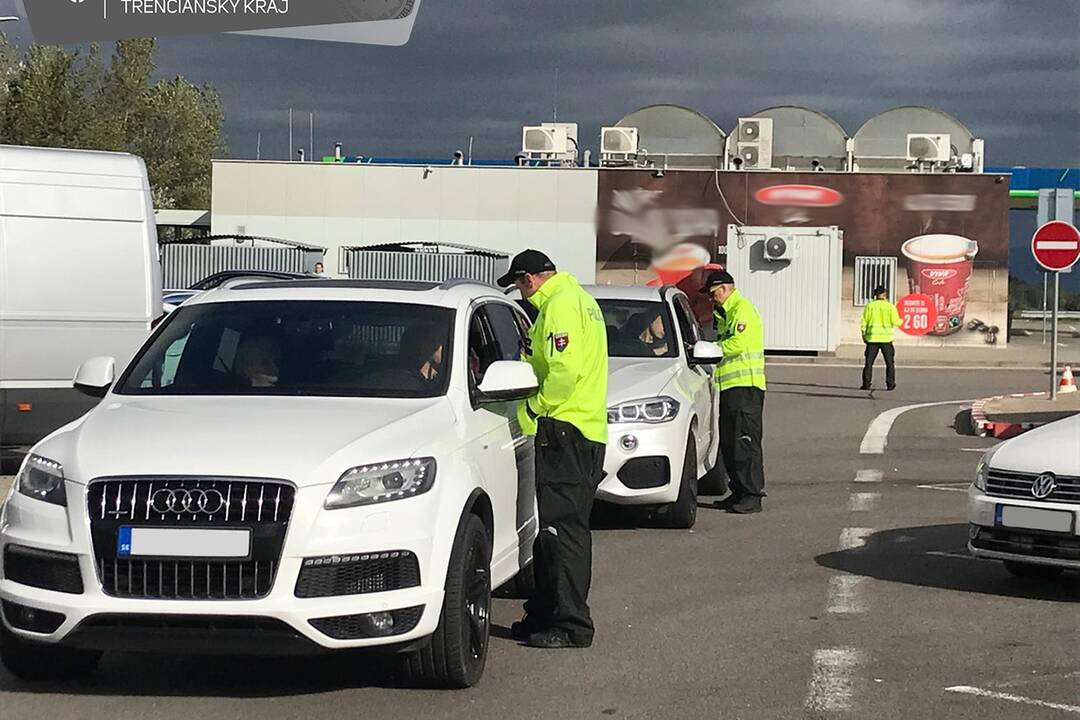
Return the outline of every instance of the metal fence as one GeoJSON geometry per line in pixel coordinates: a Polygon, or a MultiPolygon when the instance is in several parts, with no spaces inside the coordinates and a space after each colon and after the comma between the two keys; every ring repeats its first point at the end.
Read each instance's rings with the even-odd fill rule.
{"type": "Polygon", "coordinates": [[[439,282],[454,278],[465,278],[492,284],[509,269],[510,257],[490,251],[459,246],[450,246],[461,248],[462,252],[441,252],[429,250],[414,250],[380,249],[376,247],[346,248],[343,253],[344,261],[350,278],[357,279],[408,280],[439,282]]]}
{"type": "Polygon", "coordinates": [[[854,306],[864,306],[874,299],[873,290],[880,285],[887,288],[890,302],[896,302],[896,286],[897,258],[882,256],[856,256],[855,261],[854,284],[854,306]]]}
{"type": "Polygon", "coordinates": [[[322,260],[324,252],[298,247],[227,246],[198,244],[169,243],[161,246],[161,257],[164,288],[175,289],[185,288],[214,273],[229,270],[269,270],[295,272],[311,271],[315,262],[322,260]]]}

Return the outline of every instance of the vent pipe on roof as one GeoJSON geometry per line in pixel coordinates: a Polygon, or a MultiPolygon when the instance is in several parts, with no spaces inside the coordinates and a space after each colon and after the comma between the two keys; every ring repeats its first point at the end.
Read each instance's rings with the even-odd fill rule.
{"type": "Polygon", "coordinates": [[[343,145],[341,141],[335,142],[334,146],[335,154],[335,158],[337,161],[341,161],[343,156],[342,153],[343,149],[343,145]]]}
{"type": "Polygon", "coordinates": [[[304,162],[305,160],[305,151],[303,148],[299,148],[297,152],[299,162],[304,162]]]}

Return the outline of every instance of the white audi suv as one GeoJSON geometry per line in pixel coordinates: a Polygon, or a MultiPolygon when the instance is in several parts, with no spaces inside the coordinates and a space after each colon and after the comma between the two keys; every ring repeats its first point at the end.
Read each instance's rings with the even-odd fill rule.
{"type": "Polygon", "coordinates": [[[93,411],[37,444],[23,464],[0,516],[0,600],[3,618],[0,659],[23,679],[73,675],[93,670],[103,651],[220,652],[316,652],[375,647],[403,653],[406,673],[420,685],[464,688],[479,680],[487,654],[491,589],[512,580],[529,562],[537,530],[532,445],[515,421],[515,402],[536,392],[537,378],[520,358],[529,323],[519,308],[493,288],[471,283],[400,283],[320,280],[234,281],[193,298],[166,319],[116,379],[112,358],[89,359],[74,378],[78,389],[103,398],[93,411]]]}
{"type": "Polygon", "coordinates": [[[651,506],[664,525],[676,528],[691,528],[696,521],[698,480],[716,466],[719,445],[717,409],[712,369],[722,356],[718,345],[704,341],[687,296],[675,287],[635,287],[600,285],[585,288],[597,301],[604,315],[608,333],[609,367],[608,404],[609,439],[604,464],[604,476],[597,490],[597,499],[620,505],[651,506]]]}

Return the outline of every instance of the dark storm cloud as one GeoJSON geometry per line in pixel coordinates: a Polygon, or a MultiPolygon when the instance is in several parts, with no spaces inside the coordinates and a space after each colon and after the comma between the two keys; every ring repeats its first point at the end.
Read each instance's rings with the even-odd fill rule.
{"type": "Polygon", "coordinates": [[[307,144],[307,112],[316,112],[316,153],[342,139],[350,153],[448,156],[474,136],[476,157],[511,157],[518,148],[521,125],[552,119],[558,67],[558,115],[581,125],[582,147],[596,147],[599,129],[641,105],[670,101],[700,109],[729,131],[738,117],[775,104],[803,104],[833,115],[851,135],[873,114],[900,104],[934,105],[952,114],[986,141],[990,164],[1080,165],[1080,1],[1067,0],[800,0],[623,2],[480,0],[427,0],[422,6],[412,40],[402,49],[223,35],[162,39],[161,72],[214,83],[224,97],[230,153],[238,157],[254,156],[257,132],[263,131],[263,157],[284,157],[287,152],[287,108],[296,108],[296,145],[307,144]]]}

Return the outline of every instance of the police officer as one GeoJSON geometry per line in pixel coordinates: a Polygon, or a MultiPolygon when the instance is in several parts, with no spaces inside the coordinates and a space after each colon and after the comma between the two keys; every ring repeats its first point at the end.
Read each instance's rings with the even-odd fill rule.
{"type": "Polygon", "coordinates": [[[735,287],[734,279],[727,271],[710,272],[701,291],[710,296],[714,305],[717,341],[723,352],[723,358],[717,365],[715,379],[719,394],[720,445],[732,495],[720,505],[733,513],[746,514],[760,512],[765,494],[762,446],[763,408],[766,387],[763,327],[759,312],[735,287]]]}
{"type": "Polygon", "coordinates": [[[886,389],[892,391],[896,388],[895,369],[894,329],[903,325],[896,307],[887,298],[887,289],[883,286],[878,286],[873,290],[874,300],[867,304],[861,319],[861,330],[865,345],[865,360],[862,377],[862,390],[871,390],[874,365],[879,351],[884,357],[886,368],[886,389]]]}
{"type": "Polygon", "coordinates": [[[507,274],[498,280],[501,286],[515,285],[525,299],[539,311],[530,331],[527,357],[539,380],[539,393],[521,404],[518,416],[525,433],[536,433],[536,486],[540,531],[534,546],[535,591],[525,604],[525,618],[512,624],[511,636],[533,647],[550,648],[590,647],[595,631],[587,602],[591,578],[591,537],[589,519],[595,493],[601,477],[607,434],[607,403],[608,357],[606,327],[598,305],[569,273],[557,272],[554,264],[544,253],[528,249],[515,257],[507,274]]]}

